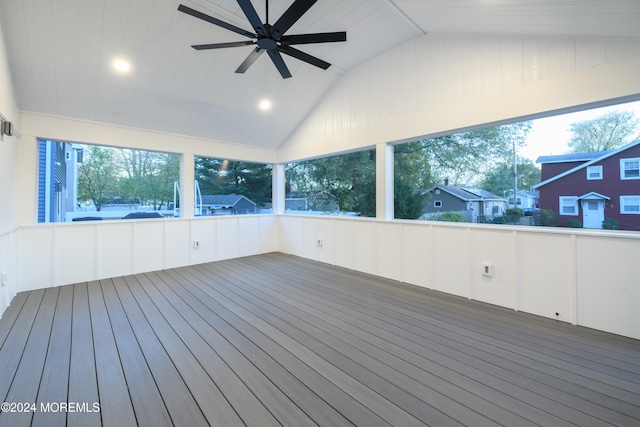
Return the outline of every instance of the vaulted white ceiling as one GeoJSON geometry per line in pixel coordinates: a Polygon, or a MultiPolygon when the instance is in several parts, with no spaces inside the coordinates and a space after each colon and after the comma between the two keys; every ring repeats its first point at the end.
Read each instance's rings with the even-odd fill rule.
{"type": "MultiPolygon", "coordinates": [[[[348,31],[348,42],[299,46],[301,50],[332,63],[332,67],[325,71],[289,57],[284,58],[294,78],[283,80],[267,56],[263,55],[245,74],[234,74],[235,70],[251,50],[250,46],[219,50],[196,51],[189,45],[243,40],[241,36],[179,12],[180,0],[0,0],[0,12],[18,104],[22,110],[272,148],[277,148],[310,112],[336,80],[359,64],[413,38],[433,34],[640,40],[640,0],[319,0],[287,33],[292,34],[312,32],[348,31]],[[124,74],[115,73],[112,64],[115,58],[126,58],[131,64],[131,70],[124,74]],[[266,112],[258,110],[258,102],[265,98],[272,100],[273,108],[266,112]]],[[[247,30],[251,28],[235,0],[182,0],[185,5],[247,30]]],[[[269,19],[274,22],[291,4],[293,0],[270,0],[269,19]]],[[[261,19],[265,17],[265,0],[252,0],[261,19]]]]}

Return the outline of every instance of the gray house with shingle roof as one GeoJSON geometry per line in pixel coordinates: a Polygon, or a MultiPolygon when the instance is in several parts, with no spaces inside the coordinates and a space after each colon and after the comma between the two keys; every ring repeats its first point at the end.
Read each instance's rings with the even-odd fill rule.
{"type": "Polygon", "coordinates": [[[228,215],[251,214],[255,214],[257,209],[257,204],[243,195],[230,194],[232,195],[202,195],[202,204],[203,212],[207,212],[213,215],[228,215]]]}
{"type": "Polygon", "coordinates": [[[426,191],[427,196],[425,199],[422,219],[430,219],[439,214],[447,212],[456,212],[464,215],[469,222],[483,222],[496,216],[504,216],[506,208],[506,199],[482,189],[465,188],[447,185],[438,185],[426,191]]]}

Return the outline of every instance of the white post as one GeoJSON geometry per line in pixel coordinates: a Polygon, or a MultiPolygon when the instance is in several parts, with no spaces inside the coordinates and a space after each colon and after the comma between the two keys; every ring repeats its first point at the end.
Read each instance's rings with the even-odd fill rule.
{"type": "Polygon", "coordinates": [[[194,163],[194,154],[186,153],[181,154],[180,171],[180,218],[194,218],[194,178],[195,174],[194,163]]]}
{"type": "Polygon", "coordinates": [[[285,164],[273,164],[272,169],[272,210],[274,215],[283,215],[285,212],[285,164]]]}
{"type": "Polygon", "coordinates": [[[376,145],[376,219],[382,221],[394,220],[394,146],[386,143],[381,143],[376,145]]]}

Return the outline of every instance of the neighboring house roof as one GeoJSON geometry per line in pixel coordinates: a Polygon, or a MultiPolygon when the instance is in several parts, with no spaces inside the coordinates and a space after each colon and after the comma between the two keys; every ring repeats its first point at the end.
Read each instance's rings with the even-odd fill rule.
{"type": "Polygon", "coordinates": [[[575,153],[558,155],[540,156],[537,158],[536,163],[544,164],[545,163],[564,163],[568,162],[589,161],[607,154],[615,150],[607,150],[605,151],[596,152],[580,153],[575,153]]]}
{"type": "MultiPolygon", "coordinates": [[[[607,158],[611,157],[640,144],[640,139],[625,146],[615,150],[605,151],[594,153],[583,153],[580,155],[593,154],[601,154],[597,157],[593,158],[591,160],[550,178],[535,185],[532,188],[536,189],[548,184],[573,173],[577,171],[585,168],[601,161],[607,158]]],[[[573,161],[575,160],[567,160],[566,162],[573,161]]],[[[553,157],[552,155],[547,157],[553,157]]],[[[572,156],[570,155],[564,155],[567,156],[572,156]]]]}
{"type": "Polygon", "coordinates": [[[475,195],[483,199],[484,200],[501,201],[505,201],[505,199],[495,194],[485,190],[476,188],[463,188],[463,190],[475,195]]]}
{"type": "Polygon", "coordinates": [[[579,197],[578,196],[578,200],[599,200],[603,199],[606,200],[610,200],[610,197],[594,192],[590,192],[586,194],[579,197]]]}
{"type": "Polygon", "coordinates": [[[529,197],[539,197],[539,191],[531,191],[519,190],[518,189],[517,194],[529,197]]]}
{"type": "Polygon", "coordinates": [[[454,186],[442,185],[438,185],[428,190],[427,192],[431,192],[435,190],[435,189],[439,189],[448,193],[455,197],[467,202],[495,200],[503,201],[506,200],[494,194],[482,189],[467,189],[459,187],[454,186]]]}
{"type": "Polygon", "coordinates": [[[233,194],[229,195],[202,195],[202,204],[204,205],[217,206],[227,208],[234,207],[237,203],[243,199],[247,200],[252,204],[257,206],[257,204],[249,199],[243,195],[238,195],[233,194]]]}

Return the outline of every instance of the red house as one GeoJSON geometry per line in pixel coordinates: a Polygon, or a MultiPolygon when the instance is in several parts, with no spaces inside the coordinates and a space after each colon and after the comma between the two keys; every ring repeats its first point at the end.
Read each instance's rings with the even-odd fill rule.
{"type": "Polygon", "coordinates": [[[601,152],[546,156],[540,156],[536,162],[541,164],[541,182],[533,187],[540,192],[540,208],[552,210],[558,214],[558,226],[567,226],[571,219],[581,222],[584,228],[602,228],[602,222],[606,219],[617,220],[620,229],[640,231],[640,140],[619,149],[601,152]]]}

